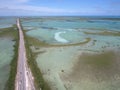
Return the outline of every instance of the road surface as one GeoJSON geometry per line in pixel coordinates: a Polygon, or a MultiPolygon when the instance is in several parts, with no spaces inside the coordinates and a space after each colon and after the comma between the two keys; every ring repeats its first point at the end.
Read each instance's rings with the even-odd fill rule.
{"type": "Polygon", "coordinates": [[[17,20],[17,26],[19,30],[19,45],[18,56],[18,60],[17,73],[16,77],[15,90],[35,90],[33,77],[30,69],[27,64],[26,51],[24,41],[24,37],[22,29],[20,24],[20,20],[18,18],[17,20]]]}

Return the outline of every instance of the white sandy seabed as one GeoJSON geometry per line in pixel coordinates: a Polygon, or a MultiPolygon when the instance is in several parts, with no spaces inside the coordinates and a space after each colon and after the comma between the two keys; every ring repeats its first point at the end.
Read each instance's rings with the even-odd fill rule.
{"type": "Polygon", "coordinates": [[[56,35],[54,36],[55,40],[57,40],[59,42],[63,43],[67,43],[70,42],[60,36],[60,34],[65,33],[67,32],[58,32],[54,34],[56,35]]]}

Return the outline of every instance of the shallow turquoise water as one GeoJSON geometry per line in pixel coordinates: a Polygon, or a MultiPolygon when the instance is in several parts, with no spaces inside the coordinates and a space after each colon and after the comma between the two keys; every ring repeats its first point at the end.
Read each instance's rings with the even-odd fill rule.
{"type": "Polygon", "coordinates": [[[10,69],[10,63],[12,59],[14,52],[13,51],[13,47],[14,43],[11,39],[5,38],[0,38],[0,90],[4,90],[7,79],[8,80],[10,69]]]}
{"type": "Polygon", "coordinates": [[[10,27],[14,24],[16,24],[16,18],[14,17],[0,17],[0,28],[5,28],[10,27]]]}
{"type": "MultiPolygon", "coordinates": [[[[2,36],[4,35],[0,36],[0,90],[4,90],[6,83],[9,77],[10,67],[10,63],[13,58],[14,53],[13,49],[14,49],[13,45],[16,43],[13,41],[12,42],[13,38],[6,36],[2,36]]],[[[2,28],[6,28],[10,27],[14,24],[16,23],[16,19],[12,17],[0,17],[0,28],[2,31],[2,28]]]]}
{"type": "Polygon", "coordinates": [[[116,32],[116,33],[120,33],[120,20],[113,20],[109,19],[105,20],[100,18],[98,19],[91,17],[93,18],[86,18],[82,19],[79,17],[60,17],[49,17],[48,19],[44,18],[38,18],[38,16],[36,20],[36,18],[28,18],[28,20],[24,19],[22,19],[22,24],[24,28],[24,29],[29,30],[27,33],[27,34],[43,41],[50,44],[66,44],[64,41],[66,40],[68,42],[67,44],[83,42],[84,42],[86,38],[90,38],[91,40],[88,44],[96,40],[95,44],[97,44],[102,47],[107,45],[107,43],[111,44],[108,46],[112,46],[112,43],[115,46],[119,46],[120,42],[120,37],[118,36],[113,36],[112,34],[108,36],[107,34],[106,36],[104,35],[86,34],[85,32],[91,33],[90,32],[96,33],[100,33],[106,31],[113,33],[116,32]],[[58,36],[57,33],[60,33],[58,36]],[[63,39],[63,43],[62,41],[63,39]]]}
{"type": "Polygon", "coordinates": [[[55,44],[60,46],[61,45],[68,45],[72,44],[74,45],[63,47],[65,46],[57,47],[39,47],[39,49],[37,49],[33,46],[31,46],[32,51],[35,52],[45,52],[41,54],[41,53],[37,56],[36,60],[45,80],[47,81],[50,86],[52,90],[105,90],[119,90],[120,88],[119,84],[120,82],[120,67],[119,63],[120,57],[120,18],[116,19],[110,18],[102,18],[96,17],[98,18],[90,17],[85,18],[77,17],[35,17],[29,18],[31,17],[27,18],[23,18],[22,20],[22,24],[24,29],[27,30],[27,35],[31,36],[37,39],[47,43],[51,45],[55,44]],[[103,53],[107,51],[109,52],[111,51],[113,52],[112,56],[114,56],[114,51],[116,57],[112,58],[108,53],[109,60],[113,60],[113,64],[108,68],[104,68],[102,67],[98,69],[90,64],[85,64],[81,58],[83,56],[87,53],[94,56],[98,54],[102,53],[104,58],[105,57],[103,53]],[[83,44],[77,44],[76,46],[76,43],[84,42],[87,38],[91,39],[87,42],[83,44]],[[109,80],[107,79],[109,76],[109,80]]]}

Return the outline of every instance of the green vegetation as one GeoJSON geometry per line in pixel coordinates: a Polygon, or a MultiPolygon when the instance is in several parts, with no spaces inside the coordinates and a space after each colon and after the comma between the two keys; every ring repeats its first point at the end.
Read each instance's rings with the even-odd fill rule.
{"type": "Polygon", "coordinates": [[[13,27],[5,28],[0,30],[1,31],[0,34],[1,37],[9,37],[7,38],[12,37],[13,39],[14,42],[15,40],[14,49],[14,55],[12,61],[11,59],[10,68],[10,72],[8,80],[6,84],[5,90],[14,90],[15,88],[15,80],[17,69],[17,64],[18,50],[18,42],[19,40],[18,33],[16,25],[11,26],[13,27]]]}
{"type": "Polygon", "coordinates": [[[30,45],[34,44],[36,46],[51,47],[64,47],[68,46],[66,47],[70,46],[74,46],[83,45],[91,41],[91,38],[86,38],[85,41],[77,43],[69,44],[49,44],[44,41],[42,41],[38,39],[33,37],[27,36],[27,39],[32,42],[29,42],[30,45]]]}
{"type": "Polygon", "coordinates": [[[87,64],[91,66],[99,67],[103,67],[103,68],[108,66],[111,65],[114,60],[115,56],[114,52],[110,51],[105,51],[107,52],[103,52],[99,54],[94,54],[86,53],[80,56],[80,59],[84,61],[81,61],[85,64],[87,64]]]}
{"type": "Polygon", "coordinates": [[[112,36],[120,36],[120,32],[116,32],[108,31],[103,31],[101,32],[85,32],[83,33],[88,34],[99,35],[112,36]]]}
{"type": "MultiPolygon", "coordinates": [[[[40,88],[43,90],[50,90],[50,88],[46,82],[44,80],[41,72],[36,62],[36,57],[38,53],[31,52],[33,51],[30,49],[30,46],[28,38],[26,34],[25,35],[25,31],[24,31],[25,45],[27,54],[28,64],[31,69],[32,73],[33,73],[34,79],[36,90],[40,90],[40,88]]],[[[30,40],[30,42],[31,42],[31,41],[30,40]]]]}
{"type": "Polygon", "coordinates": [[[91,38],[86,38],[85,41],[78,43],[73,44],[69,44],[59,45],[49,44],[43,41],[41,41],[33,37],[31,37],[27,35],[26,36],[26,32],[28,31],[24,30],[25,45],[26,47],[27,55],[28,63],[32,71],[34,77],[35,85],[36,89],[39,90],[41,88],[43,90],[50,90],[50,88],[48,84],[44,81],[42,74],[39,67],[38,66],[36,61],[36,57],[39,53],[43,53],[41,52],[32,52],[32,49],[31,51],[30,46],[33,46],[37,48],[40,47],[59,47],[72,46],[83,45],[89,42],[90,40],[91,42],[91,38]]]}
{"type": "Polygon", "coordinates": [[[15,39],[18,39],[17,29],[16,25],[11,26],[13,27],[5,28],[1,28],[0,31],[0,36],[2,37],[6,36],[5,37],[7,36],[8,38],[9,36],[15,39]]]}

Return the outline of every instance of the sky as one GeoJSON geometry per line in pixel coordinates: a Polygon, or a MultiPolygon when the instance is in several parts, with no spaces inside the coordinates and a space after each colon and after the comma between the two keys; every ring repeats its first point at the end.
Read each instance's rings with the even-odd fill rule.
{"type": "Polygon", "coordinates": [[[0,16],[65,16],[63,15],[72,16],[89,16],[89,15],[96,16],[110,15],[115,16],[120,16],[120,0],[0,0],[0,16]]]}

